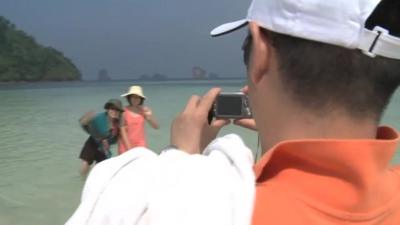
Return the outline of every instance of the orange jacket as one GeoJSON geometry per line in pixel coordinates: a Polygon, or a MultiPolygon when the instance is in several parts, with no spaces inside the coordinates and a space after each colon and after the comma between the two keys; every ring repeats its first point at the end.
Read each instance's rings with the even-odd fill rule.
{"type": "Polygon", "coordinates": [[[388,127],[379,127],[376,140],[303,140],[284,142],[279,144],[269,151],[255,166],[255,170],[257,178],[256,199],[253,217],[253,225],[375,225],[400,225],[400,169],[393,168],[389,164],[395,153],[399,135],[396,131],[388,127]]]}

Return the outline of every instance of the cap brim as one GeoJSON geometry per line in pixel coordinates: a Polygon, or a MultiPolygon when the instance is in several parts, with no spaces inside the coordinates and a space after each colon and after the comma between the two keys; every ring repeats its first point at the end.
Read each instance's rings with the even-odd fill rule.
{"type": "Polygon", "coordinates": [[[210,33],[211,37],[215,37],[230,33],[239,29],[247,25],[248,24],[248,20],[247,19],[244,19],[240,20],[223,24],[213,29],[210,33]]]}

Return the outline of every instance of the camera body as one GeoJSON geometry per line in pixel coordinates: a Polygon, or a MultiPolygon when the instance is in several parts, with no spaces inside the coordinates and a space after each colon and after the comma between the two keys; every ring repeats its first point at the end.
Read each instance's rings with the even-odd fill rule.
{"type": "Polygon", "coordinates": [[[246,118],[251,118],[252,114],[250,109],[249,102],[247,97],[244,93],[240,92],[223,92],[218,95],[215,101],[211,110],[210,109],[209,122],[213,117],[218,118],[235,119],[246,118]]]}

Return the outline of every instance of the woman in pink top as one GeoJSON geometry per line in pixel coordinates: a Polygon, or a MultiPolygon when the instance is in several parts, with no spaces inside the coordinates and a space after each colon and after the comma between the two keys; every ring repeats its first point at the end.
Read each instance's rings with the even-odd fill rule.
{"type": "Polygon", "coordinates": [[[150,124],[152,128],[157,129],[159,128],[159,124],[153,115],[152,111],[150,108],[143,105],[145,98],[142,88],[139,86],[131,86],[128,92],[120,96],[125,97],[129,104],[124,110],[121,121],[120,130],[120,134],[119,142],[118,153],[121,154],[133,148],[138,146],[147,147],[145,128],[145,120],[150,124]]]}

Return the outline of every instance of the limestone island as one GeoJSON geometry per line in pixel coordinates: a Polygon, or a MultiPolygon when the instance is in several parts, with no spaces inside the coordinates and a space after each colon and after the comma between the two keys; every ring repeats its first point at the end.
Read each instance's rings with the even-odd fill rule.
{"type": "Polygon", "coordinates": [[[28,82],[35,81],[66,81],[81,80],[81,74],[77,67],[73,64],[71,60],[64,56],[63,53],[51,47],[46,47],[37,43],[34,38],[30,36],[23,31],[17,29],[15,25],[5,18],[0,15],[0,82],[13,82],[24,81],[28,82]]]}

